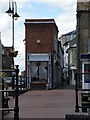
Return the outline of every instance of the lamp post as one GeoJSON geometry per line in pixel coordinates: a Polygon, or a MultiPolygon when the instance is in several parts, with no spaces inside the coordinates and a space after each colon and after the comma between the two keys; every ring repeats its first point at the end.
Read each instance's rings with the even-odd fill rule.
{"type": "MultiPolygon", "coordinates": [[[[9,9],[6,12],[10,16],[12,17],[12,50],[14,52],[14,20],[17,20],[19,16],[20,17],[17,13],[17,5],[16,2],[12,0],[11,1],[9,0],[9,9]],[[11,6],[13,6],[11,7],[11,6]]],[[[13,60],[13,68],[14,68],[14,60],[13,60]]],[[[14,59],[14,58],[13,59],[14,59]]]]}

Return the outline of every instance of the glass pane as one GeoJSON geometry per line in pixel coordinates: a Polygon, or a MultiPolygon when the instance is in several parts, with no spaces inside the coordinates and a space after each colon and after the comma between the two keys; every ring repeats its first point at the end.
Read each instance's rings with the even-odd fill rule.
{"type": "Polygon", "coordinates": [[[48,66],[47,62],[31,62],[31,81],[33,82],[37,81],[38,82],[46,82],[48,77],[48,66]]]}
{"type": "Polygon", "coordinates": [[[90,83],[90,64],[85,64],[84,67],[84,74],[85,72],[84,79],[85,83],[90,83]]]}

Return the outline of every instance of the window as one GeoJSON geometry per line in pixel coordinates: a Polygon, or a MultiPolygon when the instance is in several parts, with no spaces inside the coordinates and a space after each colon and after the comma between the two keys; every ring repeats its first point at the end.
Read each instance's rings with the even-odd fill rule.
{"type": "Polygon", "coordinates": [[[85,64],[84,67],[84,73],[85,73],[84,77],[85,83],[90,83],[90,64],[85,64]]]}
{"type": "Polygon", "coordinates": [[[72,64],[72,52],[70,52],[70,64],[72,64]]]}
{"type": "Polygon", "coordinates": [[[38,61],[40,62],[31,62],[31,71],[30,69],[31,73],[31,81],[33,82],[37,82],[35,81],[40,82],[47,82],[48,78],[48,63],[46,62],[42,62],[38,61]]]}

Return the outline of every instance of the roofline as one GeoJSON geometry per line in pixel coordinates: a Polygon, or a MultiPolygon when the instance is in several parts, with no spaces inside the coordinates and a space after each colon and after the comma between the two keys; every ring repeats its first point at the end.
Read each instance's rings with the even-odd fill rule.
{"type": "Polygon", "coordinates": [[[67,54],[69,50],[72,49],[77,48],[77,46],[71,46],[73,47],[69,47],[66,51],[67,54]]]}
{"type": "Polygon", "coordinates": [[[25,19],[24,25],[25,24],[55,24],[56,27],[58,32],[59,32],[58,28],[54,19],[25,19]]]}
{"type": "Polygon", "coordinates": [[[77,31],[75,30],[72,31],[62,35],[61,37],[71,35],[75,33],[77,31]]]}
{"type": "Polygon", "coordinates": [[[25,24],[36,24],[34,23],[38,24],[42,24],[49,23],[54,23],[54,21],[36,21],[32,22],[25,22],[25,24]]]}

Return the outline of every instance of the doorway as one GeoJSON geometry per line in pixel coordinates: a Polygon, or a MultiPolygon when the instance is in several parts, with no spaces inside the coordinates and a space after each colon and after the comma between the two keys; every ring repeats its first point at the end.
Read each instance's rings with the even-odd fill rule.
{"type": "Polygon", "coordinates": [[[30,69],[31,75],[31,82],[48,82],[48,62],[44,62],[40,61],[38,62],[32,62],[30,63],[31,67],[31,71],[30,69]]]}

